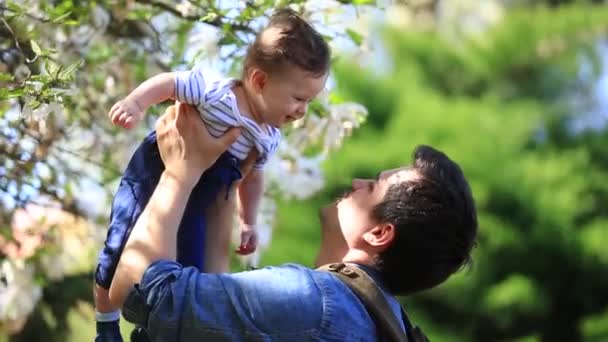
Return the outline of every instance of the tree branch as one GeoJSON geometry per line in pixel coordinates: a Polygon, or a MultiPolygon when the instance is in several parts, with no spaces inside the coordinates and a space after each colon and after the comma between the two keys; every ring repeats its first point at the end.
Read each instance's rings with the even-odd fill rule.
{"type": "Polygon", "coordinates": [[[26,12],[25,11],[21,12],[19,12],[12,10],[12,9],[2,5],[0,5],[0,10],[5,11],[7,11],[18,14],[21,14],[31,19],[33,19],[39,21],[43,23],[47,23],[51,22],[51,19],[37,16],[26,12]]]}
{"type": "Polygon", "coordinates": [[[137,2],[159,8],[171,13],[174,15],[186,20],[195,21],[199,21],[215,27],[222,28],[226,24],[230,25],[234,31],[240,31],[254,34],[256,33],[253,29],[246,25],[241,24],[232,22],[228,22],[226,18],[219,15],[212,18],[205,18],[201,16],[197,15],[185,15],[174,5],[158,0],[134,0],[137,2]]]}

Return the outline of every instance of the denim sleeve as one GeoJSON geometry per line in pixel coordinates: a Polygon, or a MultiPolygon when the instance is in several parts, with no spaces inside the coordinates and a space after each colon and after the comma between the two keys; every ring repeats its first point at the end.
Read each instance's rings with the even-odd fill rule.
{"type": "Polygon", "coordinates": [[[150,266],[145,273],[140,284],[131,292],[122,310],[127,320],[144,325],[152,341],[171,340],[196,340],[201,338],[239,340],[244,339],[267,340],[298,340],[303,338],[317,336],[322,322],[324,305],[322,292],[309,269],[296,265],[288,265],[232,274],[207,274],[198,272],[194,267],[182,267],[179,263],[167,261],[158,261],[150,266]]]}

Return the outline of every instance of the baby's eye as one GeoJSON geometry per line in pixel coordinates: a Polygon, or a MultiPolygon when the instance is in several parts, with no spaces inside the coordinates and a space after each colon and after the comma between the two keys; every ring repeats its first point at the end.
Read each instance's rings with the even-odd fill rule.
{"type": "Polygon", "coordinates": [[[294,97],[295,100],[299,102],[305,102],[306,100],[302,98],[298,97],[294,97]]]}

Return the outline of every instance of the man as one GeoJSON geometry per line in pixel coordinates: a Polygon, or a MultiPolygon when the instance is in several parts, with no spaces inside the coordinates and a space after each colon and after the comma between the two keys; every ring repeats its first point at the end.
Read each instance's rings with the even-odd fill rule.
{"type": "MultiPolygon", "coordinates": [[[[177,109],[170,108],[158,121],[156,126],[160,153],[166,168],[153,195],[134,228],[120,260],[110,291],[110,300],[117,305],[123,305],[123,314],[134,323],[144,326],[152,341],[181,340],[325,340],[329,341],[378,340],[376,326],[359,298],[333,274],[292,264],[233,274],[203,274],[192,268],[185,268],[175,262],[177,229],[191,190],[202,173],[239,135],[238,129],[233,129],[217,140],[211,137],[192,109],[181,104],[177,109]]],[[[353,179],[351,192],[322,210],[323,243],[317,264],[340,261],[355,264],[377,281],[395,314],[400,317],[399,305],[394,295],[406,295],[438,285],[468,262],[477,231],[476,211],[469,187],[459,167],[442,153],[425,146],[416,149],[413,166],[380,172],[374,180],[353,179]]]]}

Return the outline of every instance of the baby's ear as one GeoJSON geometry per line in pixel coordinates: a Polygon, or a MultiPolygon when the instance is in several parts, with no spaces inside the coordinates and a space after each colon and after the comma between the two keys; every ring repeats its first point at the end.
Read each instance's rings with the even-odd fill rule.
{"type": "Polygon", "coordinates": [[[268,81],[269,75],[264,71],[258,68],[253,68],[251,72],[250,77],[251,82],[256,90],[259,91],[263,90],[268,81]]]}
{"type": "Polygon", "coordinates": [[[259,154],[256,148],[252,148],[249,153],[246,159],[241,163],[240,168],[241,173],[243,178],[244,178],[248,175],[257,159],[259,154]]]}

